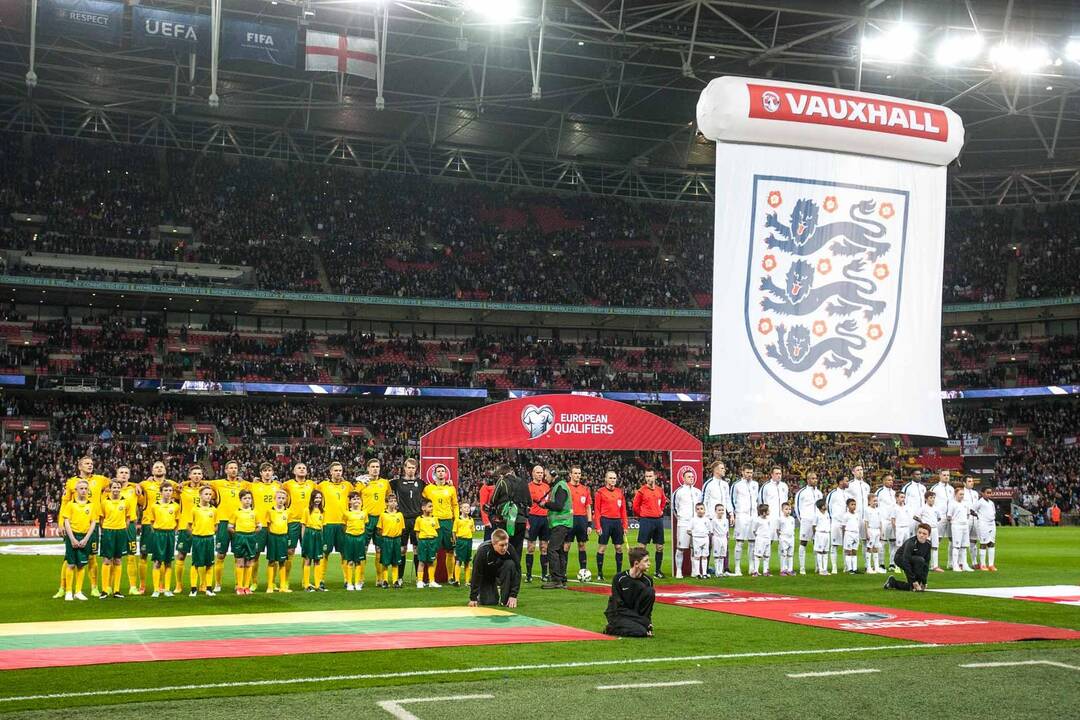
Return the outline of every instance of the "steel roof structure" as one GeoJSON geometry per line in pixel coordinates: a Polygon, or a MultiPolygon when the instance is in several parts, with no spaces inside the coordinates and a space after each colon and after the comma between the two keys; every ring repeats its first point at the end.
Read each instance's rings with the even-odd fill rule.
{"type": "Polygon", "coordinates": [[[1063,202],[1080,197],[1080,65],[1062,56],[1080,8],[1067,0],[1016,2],[1012,0],[867,0],[687,0],[667,2],[624,0],[524,0],[516,20],[493,26],[457,0],[223,0],[159,0],[153,7],[288,22],[314,29],[381,37],[382,94],[376,80],[253,63],[222,63],[214,72],[210,58],[180,57],[168,49],[104,48],[66,40],[38,40],[34,54],[35,87],[28,87],[30,34],[0,27],[0,128],[194,149],[218,146],[226,152],[285,160],[302,160],[501,183],[524,188],[570,190],[656,200],[710,200],[713,185],[715,148],[695,131],[694,112],[699,91],[714,77],[727,74],[765,77],[880,93],[948,105],[963,117],[969,138],[958,164],[951,169],[950,202],[955,206],[1063,202]],[[935,64],[932,49],[942,37],[975,30],[989,43],[1040,44],[1049,48],[1051,64],[1024,75],[997,69],[984,59],[963,68],[935,64]],[[902,20],[920,31],[920,51],[906,62],[883,64],[862,56],[860,39],[902,20]],[[221,101],[210,107],[212,89],[221,101]]]}

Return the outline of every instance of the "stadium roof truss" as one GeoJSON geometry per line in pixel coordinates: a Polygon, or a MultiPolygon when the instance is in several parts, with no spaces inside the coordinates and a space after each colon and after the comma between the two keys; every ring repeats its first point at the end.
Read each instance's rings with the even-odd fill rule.
{"type": "MultiPolygon", "coordinates": [[[[1062,31],[1080,12],[1069,0],[963,2],[819,0],[732,1],[526,0],[519,19],[497,26],[470,12],[461,0],[230,0],[223,14],[381,37],[378,80],[249,63],[212,64],[161,48],[102,48],[68,40],[35,43],[36,87],[28,87],[30,35],[0,28],[0,128],[196,150],[217,148],[222,152],[490,182],[525,188],[577,191],[651,200],[710,201],[713,185],[715,148],[696,131],[693,113],[699,92],[711,78],[726,74],[761,76],[900,96],[949,105],[964,117],[969,139],[949,185],[953,206],[1067,202],[1080,196],[1080,64],[1066,60],[1027,74],[1004,72],[985,61],[955,68],[935,65],[932,48],[948,34],[977,31],[988,43],[1045,44],[1054,60],[1068,38],[1062,31]],[[863,57],[860,39],[902,20],[919,30],[920,51],[907,61],[881,64],[863,57]],[[212,91],[221,99],[218,108],[208,104],[212,91]]],[[[222,0],[162,0],[154,7],[215,14],[222,0]]]]}

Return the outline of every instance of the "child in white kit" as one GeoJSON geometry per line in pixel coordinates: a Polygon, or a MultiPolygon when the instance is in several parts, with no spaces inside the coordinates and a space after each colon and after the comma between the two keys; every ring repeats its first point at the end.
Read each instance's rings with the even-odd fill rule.
{"type": "Polygon", "coordinates": [[[827,506],[825,499],[819,499],[815,505],[816,509],[814,529],[814,549],[816,560],[816,568],[819,575],[829,575],[828,566],[831,549],[831,521],[826,510],[827,506]]]}
{"type": "Polygon", "coordinates": [[[938,528],[941,521],[941,514],[935,506],[936,494],[932,491],[928,491],[925,496],[924,504],[919,513],[917,520],[930,526],[931,530],[930,538],[931,548],[930,568],[932,571],[943,572],[939,565],[939,532],[938,528]]]}
{"type": "Polygon", "coordinates": [[[964,501],[964,487],[958,487],[955,491],[955,502],[951,503],[947,515],[950,525],[951,538],[950,549],[951,556],[950,569],[957,572],[974,572],[967,561],[968,551],[970,544],[970,517],[971,509],[964,501]]]}
{"type": "Polygon", "coordinates": [[[760,574],[770,576],[769,561],[772,538],[772,526],[768,518],[769,505],[764,503],[758,505],[758,516],[754,519],[752,529],[754,540],[754,549],[751,576],[759,575],[759,567],[763,568],[760,574]]]}
{"type": "Polygon", "coordinates": [[[792,505],[786,502],[781,505],[781,516],[779,526],[780,576],[792,576],[796,574],[793,569],[794,559],[795,537],[795,519],[792,515],[792,505]]]}
{"type": "Polygon", "coordinates": [[[726,562],[728,547],[728,538],[730,526],[729,518],[723,505],[717,504],[714,509],[716,514],[711,520],[711,547],[714,564],[714,572],[717,577],[724,576],[723,568],[726,562]]]}
{"type": "Polygon", "coordinates": [[[689,526],[692,554],[691,577],[696,578],[707,578],[707,572],[710,542],[710,533],[712,526],[711,520],[706,517],[704,503],[696,503],[695,508],[695,515],[690,521],[689,526]]]}
{"type": "Polygon", "coordinates": [[[843,548],[845,560],[845,571],[851,574],[856,574],[858,558],[857,558],[860,536],[860,520],[857,510],[857,501],[853,498],[846,500],[846,512],[843,519],[843,548]]]}
{"type": "Polygon", "coordinates": [[[867,561],[866,565],[868,574],[877,574],[886,572],[880,564],[880,559],[882,532],[882,518],[876,494],[870,494],[868,498],[868,503],[864,513],[863,521],[866,538],[866,553],[867,561]]]}
{"type": "Polygon", "coordinates": [[[906,494],[902,492],[897,493],[896,500],[892,516],[892,520],[894,529],[894,541],[896,548],[900,548],[910,536],[913,523],[913,518],[910,507],[906,503],[906,494]]]}

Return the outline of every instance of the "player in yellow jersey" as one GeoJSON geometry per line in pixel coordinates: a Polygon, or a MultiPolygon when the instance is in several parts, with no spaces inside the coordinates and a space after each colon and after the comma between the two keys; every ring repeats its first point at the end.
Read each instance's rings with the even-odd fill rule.
{"type": "MultiPolygon", "coordinates": [[[[263,527],[253,507],[253,497],[250,490],[244,489],[238,492],[239,504],[228,521],[228,531],[232,533],[231,547],[233,552],[236,577],[235,588],[238,595],[251,595],[250,586],[252,579],[252,568],[251,563],[254,557],[258,531],[263,527]]],[[[216,550],[220,550],[221,545],[219,543],[216,550]]],[[[220,516],[221,509],[219,504],[218,511],[220,516]]],[[[220,525],[218,535],[220,539],[220,525]]]]}
{"type": "Polygon", "coordinates": [[[435,580],[435,564],[439,547],[439,520],[433,516],[433,507],[431,499],[426,499],[421,503],[422,515],[416,519],[414,528],[418,539],[418,545],[416,553],[419,560],[420,572],[418,576],[417,587],[422,590],[425,586],[424,578],[428,578],[428,587],[436,588],[441,587],[435,580]]]}
{"type": "MultiPolygon", "coordinates": [[[[108,487],[109,479],[99,474],[94,473],[94,460],[88,456],[84,456],[77,462],[77,474],[67,480],[61,502],[61,507],[75,497],[75,489],[77,482],[81,479],[87,481],[89,501],[97,505],[103,490],[108,487]]],[[[91,589],[91,596],[99,596],[97,576],[97,557],[99,538],[99,529],[95,529],[95,533],[87,547],[91,589]]],[[[53,598],[57,599],[65,594],[63,589],[68,566],[64,562],[61,567],[60,587],[53,598]]]]}
{"type": "Polygon", "coordinates": [[[398,575],[402,557],[402,547],[401,538],[405,528],[405,520],[402,514],[397,510],[397,497],[392,493],[386,496],[386,508],[379,518],[377,530],[378,543],[381,551],[379,557],[380,569],[382,576],[381,588],[388,588],[392,585],[396,587],[401,587],[401,580],[398,575]]]}
{"type": "Polygon", "coordinates": [[[126,567],[129,586],[129,593],[137,593],[139,583],[138,552],[138,536],[137,525],[139,517],[139,498],[137,485],[130,482],[130,468],[126,466],[119,466],[116,470],[116,478],[121,484],[121,496],[129,500],[130,510],[129,518],[126,527],[127,545],[125,549],[126,567]]]}
{"type": "MultiPolygon", "coordinates": [[[[192,537],[190,529],[192,513],[199,500],[202,489],[205,485],[202,466],[192,465],[188,470],[187,480],[181,484],[179,494],[179,502],[181,509],[181,515],[177,537],[174,569],[175,583],[174,593],[183,593],[184,564],[191,549],[192,537]]],[[[197,577],[193,566],[191,572],[190,587],[194,589],[197,581],[197,577]]]]}
{"type": "Polygon", "coordinates": [[[344,540],[344,513],[348,506],[348,494],[354,490],[352,484],[343,478],[343,466],[338,461],[329,465],[330,478],[320,483],[318,488],[323,493],[325,526],[323,530],[325,547],[324,558],[322,562],[323,579],[325,578],[329,555],[336,550],[341,556],[341,565],[343,576],[347,577],[346,561],[343,554],[344,540]]]}
{"type": "Polygon", "coordinates": [[[368,514],[363,510],[361,493],[354,491],[348,495],[349,508],[344,513],[345,526],[344,533],[344,547],[342,551],[342,557],[346,564],[346,571],[345,578],[347,591],[362,591],[366,565],[366,556],[368,544],[368,537],[366,533],[368,514]]]}
{"type": "Polygon", "coordinates": [[[127,526],[132,513],[132,500],[122,496],[122,482],[118,479],[113,479],[110,484],[109,492],[103,495],[99,503],[99,518],[102,529],[101,534],[100,555],[102,562],[101,599],[107,599],[111,593],[114,598],[123,598],[120,592],[120,585],[122,577],[121,562],[127,550],[127,526]]]}
{"type": "Polygon", "coordinates": [[[455,569],[452,578],[451,584],[458,587],[463,581],[467,586],[470,582],[471,578],[473,547],[473,535],[475,531],[475,524],[471,516],[471,507],[467,502],[460,505],[460,516],[453,524],[455,569]]]}
{"type": "Polygon", "coordinates": [[[199,591],[204,592],[206,596],[212,597],[216,594],[208,585],[208,575],[211,582],[215,555],[216,508],[213,504],[215,494],[211,487],[205,484],[200,487],[198,502],[186,518],[191,536],[191,547],[192,569],[196,574],[196,580],[192,584],[190,596],[195,597],[199,591]]]}
{"type": "Polygon", "coordinates": [[[275,494],[273,506],[266,511],[262,521],[264,525],[267,539],[265,549],[268,564],[267,573],[267,593],[280,592],[292,592],[289,586],[289,578],[286,572],[288,524],[287,494],[284,490],[278,489],[275,494]],[[275,588],[275,575],[278,579],[279,587],[275,588]]]}
{"type": "Polygon", "coordinates": [[[143,516],[144,521],[149,521],[153,529],[152,539],[153,545],[150,551],[150,558],[153,562],[153,573],[154,591],[151,597],[156,598],[161,596],[172,597],[169,582],[169,573],[174,560],[176,536],[176,530],[179,526],[181,511],[179,503],[173,501],[173,484],[165,484],[162,488],[157,502],[149,506],[143,516]]]}
{"type": "Polygon", "coordinates": [[[439,542],[439,549],[444,551],[446,576],[449,581],[454,575],[454,557],[453,526],[459,512],[457,490],[448,477],[445,466],[440,465],[435,468],[434,477],[434,483],[424,488],[423,497],[432,501],[434,517],[438,520],[439,530],[438,536],[439,542]]]}
{"type": "Polygon", "coordinates": [[[141,524],[139,545],[140,563],[139,579],[140,585],[138,590],[130,593],[141,595],[146,591],[147,579],[151,574],[153,564],[147,561],[153,547],[153,526],[146,518],[145,514],[147,510],[158,502],[161,488],[167,485],[173,485],[174,481],[166,478],[166,464],[161,461],[155,461],[151,468],[151,476],[138,484],[137,489],[143,513],[141,524]]]}
{"type": "Polygon", "coordinates": [[[93,535],[97,527],[98,506],[89,499],[89,481],[80,478],[74,485],[74,497],[62,506],[57,519],[64,533],[65,547],[64,600],[69,601],[74,599],[83,600],[88,599],[82,592],[82,585],[89,559],[89,551],[93,535]]]}
{"type": "Polygon", "coordinates": [[[301,540],[304,514],[308,510],[311,495],[315,488],[315,483],[308,478],[308,470],[305,463],[299,462],[293,465],[293,478],[283,483],[283,488],[289,495],[289,525],[287,542],[288,550],[288,558],[286,562],[286,574],[291,575],[292,559],[301,540]]]}
{"type": "Polygon", "coordinates": [[[376,457],[368,461],[366,465],[368,479],[359,490],[361,494],[363,508],[368,516],[364,542],[366,555],[366,546],[370,543],[375,545],[376,559],[376,584],[380,587],[384,579],[382,571],[383,564],[379,558],[381,553],[377,527],[379,518],[386,508],[386,499],[390,491],[390,484],[387,479],[380,477],[381,463],[376,457]]]}
{"type": "MultiPolygon", "coordinates": [[[[258,516],[263,517],[274,507],[276,494],[281,488],[281,484],[274,478],[274,469],[271,463],[265,462],[260,465],[258,478],[251,483],[249,487],[253,495],[253,506],[258,516]]],[[[260,556],[265,551],[268,531],[265,526],[259,531],[257,539],[256,554],[253,563],[253,583],[251,588],[254,592],[256,588],[260,556]]]]}
{"type": "Polygon", "coordinates": [[[321,491],[316,489],[311,492],[308,505],[304,508],[302,520],[303,529],[302,533],[301,548],[303,564],[303,573],[302,584],[307,592],[326,591],[323,581],[323,573],[325,554],[325,545],[324,530],[325,520],[324,499],[321,491]],[[314,584],[311,583],[313,573],[314,575],[314,584]]]}
{"type": "Polygon", "coordinates": [[[247,489],[248,484],[239,477],[239,464],[235,461],[228,461],[225,466],[226,477],[222,479],[212,480],[210,484],[217,494],[218,503],[217,508],[218,512],[215,548],[216,554],[214,577],[214,592],[220,592],[225,559],[229,551],[231,538],[229,528],[230,520],[240,506],[239,498],[241,491],[247,489]]]}

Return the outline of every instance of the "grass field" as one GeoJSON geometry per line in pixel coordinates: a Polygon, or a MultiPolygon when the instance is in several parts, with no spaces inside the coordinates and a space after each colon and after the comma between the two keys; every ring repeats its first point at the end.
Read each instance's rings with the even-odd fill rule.
{"type": "MultiPolygon", "coordinates": [[[[417,717],[462,718],[501,714],[509,718],[535,714],[533,707],[564,707],[564,717],[588,717],[638,698],[649,702],[651,713],[680,712],[686,717],[721,716],[811,708],[842,713],[894,714],[912,707],[912,692],[920,692],[919,707],[955,715],[994,711],[1016,717],[1052,714],[1055,703],[1068,716],[1080,702],[1080,642],[1040,642],[941,647],[658,604],[653,618],[658,634],[651,640],[514,645],[110,665],[0,673],[0,713],[24,713],[28,717],[54,717],[60,709],[81,706],[116,717],[234,717],[235,704],[197,699],[244,695],[244,713],[329,712],[346,704],[363,717],[394,717],[376,703],[394,699],[489,694],[491,699],[433,701],[402,706],[417,717]],[[676,681],[701,683],[669,688],[595,690],[598,685],[676,681]],[[849,669],[879,671],[817,678],[789,678],[789,674],[849,669]],[[1060,663],[980,668],[959,667],[971,663],[1038,661],[1060,663]]],[[[0,611],[5,622],[242,612],[457,605],[466,602],[464,589],[333,591],[329,593],[154,599],[146,597],[72,603],[49,599],[57,583],[58,557],[0,556],[0,611]]],[[[883,576],[732,578],[701,583],[1000,620],[1080,628],[1080,608],[1046,603],[939,594],[886,593],[880,589],[883,576]]],[[[998,573],[934,574],[931,587],[973,587],[1080,583],[1080,528],[1003,528],[999,530],[998,573]]],[[[547,591],[525,585],[519,614],[591,630],[602,629],[605,598],[582,593],[547,591]]],[[[328,586],[341,587],[334,556],[328,586]]],[[[577,571],[576,554],[571,552],[571,570],[577,571]]]]}

